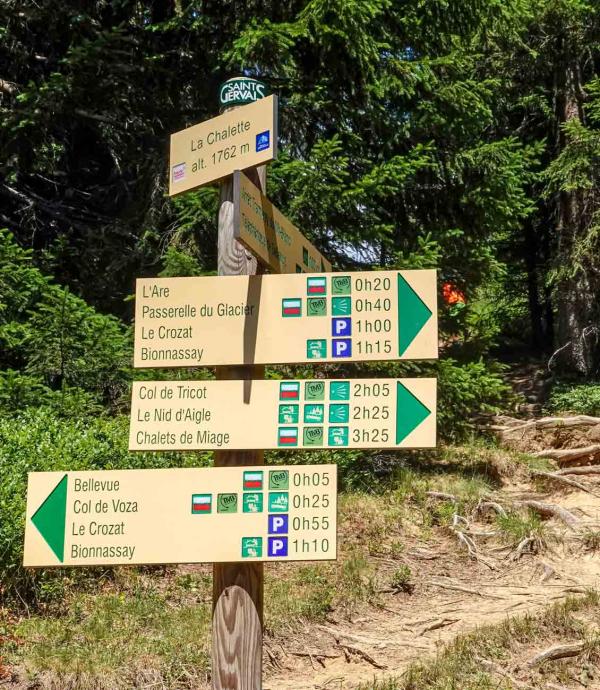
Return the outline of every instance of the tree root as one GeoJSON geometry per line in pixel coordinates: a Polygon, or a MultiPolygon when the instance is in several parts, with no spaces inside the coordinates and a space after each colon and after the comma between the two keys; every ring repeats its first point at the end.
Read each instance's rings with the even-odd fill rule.
{"type": "Polygon", "coordinates": [[[583,652],[585,646],[584,642],[580,641],[574,643],[558,645],[549,648],[533,657],[527,661],[527,665],[531,667],[539,665],[548,661],[556,660],[570,657],[577,656],[583,652]]]}
{"type": "Polygon", "coordinates": [[[555,475],[561,475],[559,476],[568,475],[600,475],[600,466],[575,466],[573,467],[568,467],[560,469],[553,473],[555,475]]]}
{"type": "Polygon", "coordinates": [[[469,529],[469,523],[467,519],[455,513],[453,517],[452,525],[450,528],[460,542],[466,547],[470,557],[479,562],[483,563],[484,565],[492,570],[497,570],[496,566],[490,561],[480,554],[472,537],[459,528],[462,523],[469,529]]]}
{"type": "Polygon", "coordinates": [[[577,462],[584,459],[588,462],[594,462],[600,458],[600,443],[585,447],[566,449],[547,449],[533,453],[533,457],[538,457],[556,460],[560,466],[561,465],[577,462]]]}
{"type": "Polygon", "coordinates": [[[533,471],[532,474],[534,476],[544,477],[576,488],[582,491],[590,494],[596,496],[596,493],[579,482],[575,481],[557,473],[548,472],[544,471],[533,471]]]}
{"type": "Polygon", "coordinates": [[[516,505],[530,509],[537,513],[543,517],[554,517],[559,519],[571,529],[575,529],[575,526],[579,523],[579,519],[572,513],[560,506],[541,502],[534,500],[526,500],[524,501],[519,501],[516,505]]]}
{"type": "Polygon", "coordinates": [[[506,517],[507,514],[505,510],[499,503],[492,501],[484,501],[480,500],[473,512],[474,517],[475,516],[480,513],[483,513],[487,510],[492,510],[502,517],[506,517]]]}
{"type": "Polygon", "coordinates": [[[578,415],[569,417],[548,417],[532,420],[516,425],[508,425],[497,428],[504,435],[518,431],[524,431],[530,429],[563,428],[582,426],[591,426],[600,424],[600,418],[584,415],[578,415]]]}

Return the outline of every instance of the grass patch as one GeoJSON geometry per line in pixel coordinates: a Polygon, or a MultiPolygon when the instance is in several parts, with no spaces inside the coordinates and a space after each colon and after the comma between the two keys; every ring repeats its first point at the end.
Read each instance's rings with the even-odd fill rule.
{"type": "Polygon", "coordinates": [[[13,646],[9,661],[18,661],[28,679],[35,679],[41,687],[59,687],[65,690],[110,690],[140,688],[159,682],[174,689],[189,687],[190,678],[205,677],[208,672],[211,610],[209,603],[171,607],[166,596],[152,589],[142,588],[135,592],[75,596],[61,617],[37,616],[25,619],[15,626],[14,635],[23,642],[13,646]]]}
{"type": "Polygon", "coordinates": [[[539,546],[545,545],[548,533],[546,527],[538,514],[528,510],[527,513],[523,514],[516,512],[510,512],[505,515],[496,515],[496,523],[500,531],[506,540],[515,545],[519,544],[522,540],[528,537],[534,539],[539,546]]]}

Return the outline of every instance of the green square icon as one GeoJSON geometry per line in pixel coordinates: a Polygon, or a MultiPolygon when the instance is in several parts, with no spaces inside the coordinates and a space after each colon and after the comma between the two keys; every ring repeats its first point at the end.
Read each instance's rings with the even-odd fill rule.
{"type": "Polygon", "coordinates": [[[303,431],[303,444],[305,447],[318,446],[323,446],[323,441],[324,435],[322,426],[316,426],[312,427],[305,427],[303,431]]]}
{"type": "Polygon", "coordinates": [[[279,490],[288,489],[289,487],[289,470],[273,470],[269,472],[269,489],[279,490]]]}
{"type": "Polygon", "coordinates": [[[318,401],[323,401],[325,394],[325,381],[312,380],[314,381],[307,381],[305,384],[305,400],[313,402],[318,401]]]}
{"type": "Polygon", "coordinates": [[[325,297],[321,298],[307,298],[307,316],[325,316],[327,312],[327,301],[325,297]]]}
{"type": "Polygon", "coordinates": [[[297,424],[299,416],[299,405],[295,404],[280,404],[279,409],[278,424],[297,424]]]}
{"type": "Polygon", "coordinates": [[[289,496],[288,492],[269,492],[269,513],[287,513],[289,506],[289,496]]]}
{"type": "Polygon", "coordinates": [[[332,381],[330,384],[330,392],[329,397],[331,401],[350,400],[350,381],[332,381]]]}
{"type": "Polygon", "coordinates": [[[325,339],[318,339],[312,340],[308,339],[307,342],[307,359],[321,359],[326,357],[326,352],[327,352],[325,339]]]}
{"type": "Polygon", "coordinates": [[[330,426],[328,432],[328,446],[348,446],[348,427],[342,426],[330,426]]]}
{"type": "Polygon", "coordinates": [[[251,493],[245,493],[243,496],[243,513],[263,513],[263,494],[258,492],[253,492],[251,493]]]}
{"type": "Polygon", "coordinates": [[[332,297],[332,316],[349,316],[351,313],[351,297],[332,297]]]}
{"type": "Polygon", "coordinates": [[[241,552],[242,558],[258,558],[262,557],[262,537],[242,537],[241,552]]]}
{"type": "Polygon", "coordinates": [[[304,404],[304,423],[307,424],[311,423],[318,424],[322,424],[324,420],[324,404],[304,404]]]}
{"type": "Polygon", "coordinates": [[[351,276],[336,276],[332,278],[332,295],[349,295],[351,292],[351,276]]]}
{"type": "Polygon", "coordinates": [[[237,513],[238,505],[238,497],[236,493],[219,493],[217,497],[217,513],[237,513]]]}
{"type": "Polygon", "coordinates": [[[349,404],[329,404],[329,424],[347,424],[349,421],[349,404]]]}

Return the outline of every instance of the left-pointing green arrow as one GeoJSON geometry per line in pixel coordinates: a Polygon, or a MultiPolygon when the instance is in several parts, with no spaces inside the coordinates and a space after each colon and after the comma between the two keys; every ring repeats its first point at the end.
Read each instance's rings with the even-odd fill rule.
{"type": "Polygon", "coordinates": [[[418,398],[401,383],[397,381],[396,420],[396,444],[399,444],[432,413],[418,398]]]}
{"type": "Polygon", "coordinates": [[[31,520],[58,559],[62,563],[64,559],[65,527],[66,515],[67,483],[68,479],[66,473],[64,476],[33,515],[31,520]]]}

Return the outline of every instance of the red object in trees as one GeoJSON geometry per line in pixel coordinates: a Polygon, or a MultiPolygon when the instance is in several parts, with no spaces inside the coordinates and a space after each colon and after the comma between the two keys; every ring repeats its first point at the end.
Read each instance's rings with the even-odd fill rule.
{"type": "Polygon", "coordinates": [[[464,304],[466,301],[464,293],[460,290],[453,284],[449,282],[443,283],[442,291],[442,295],[445,302],[450,305],[454,305],[458,303],[464,304]]]}

